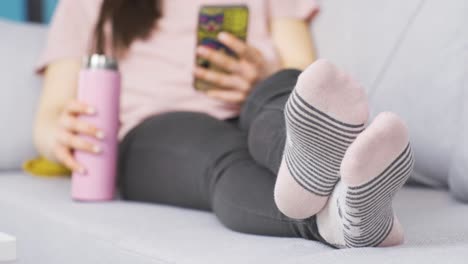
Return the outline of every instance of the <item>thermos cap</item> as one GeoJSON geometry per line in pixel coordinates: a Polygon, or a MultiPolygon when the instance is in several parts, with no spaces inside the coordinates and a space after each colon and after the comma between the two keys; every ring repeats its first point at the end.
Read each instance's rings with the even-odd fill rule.
{"type": "Polygon", "coordinates": [[[118,64],[116,60],[115,59],[102,54],[92,54],[91,56],[85,57],[83,63],[83,67],[89,69],[103,69],[118,70],[118,64]]]}

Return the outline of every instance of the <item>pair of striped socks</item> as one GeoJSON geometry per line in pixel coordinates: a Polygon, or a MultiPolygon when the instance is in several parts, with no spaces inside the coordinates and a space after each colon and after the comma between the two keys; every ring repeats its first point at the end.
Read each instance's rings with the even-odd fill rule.
{"type": "Polygon", "coordinates": [[[389,112],[381,113],[366,127],[369,114],[367,97],[363,89],[347,74],[325,60],[318,60],[307,68],[301,75],[285,107],[285,115],[287,134],[284,152],[275,187],[275,201],[280,211],[289,217],[297,219],[304,219],[316,215],[319,233],[328,242],[338,247],[360,247],[397,245],[403,243],[403,230],[392,210],[392,200],[395,194],[404,184],[412,172],[414,161],[406,125],[397,115],[389,112]]]}

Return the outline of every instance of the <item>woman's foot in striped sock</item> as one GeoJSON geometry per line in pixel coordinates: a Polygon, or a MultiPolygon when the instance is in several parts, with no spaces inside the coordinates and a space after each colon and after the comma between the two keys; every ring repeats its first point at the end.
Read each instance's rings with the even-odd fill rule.
{"type": "Polygon", "coordinates": [[[406,126],[397,115],[390,113],[380,113],[364,132],[360,134],[345,154],[341,167],[341,180],[337,185],[326,206],[317,216],[317,223],[320,234],[326,241],[339,247],[355,247],[388,246],[397,245],[403,243],[403,230],[392,210],[392,201],[395,194],[403,185],[412,173],[414,161],[406,126]]]}
{"type": "Polygon", "coordinates": [[[365,92],[351,77],[327,61],[323,60],[318,60],[307,68],[300,76],[296,85],[285,107],[285,117],[287,132],[285,148],[282,162],[279,170],[275,187],[275,202],[280,211],[291,218],[300,219],[311,217],[322,209],[339,178],[339,171],[342,159],[349,146],[364,129],[368,116],[368,104],[365,92]]]}

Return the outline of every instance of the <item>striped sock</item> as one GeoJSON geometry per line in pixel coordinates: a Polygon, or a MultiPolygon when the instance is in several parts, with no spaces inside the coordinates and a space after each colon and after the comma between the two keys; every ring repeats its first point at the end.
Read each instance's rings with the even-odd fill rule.
{"type": "Polygon", "coordinates": [[[325,60],[319,60],[307,68],[300,76],[296,86],[285,107],[286,130],[287,134],[283,158],[278,175],[275,187],[275,201],[280,211],[291,218],[302,219],[310,217],[322,209],[339,178],[339,171],[342,159],[348,147],[364,129],[368,114],[367,100],[363,89],[347,75],[325,60]]]}
{"type": "Polygon", "coordinates": [[[392,209],[392,201],[395,194],[404,184],[412,172],[414,162],[413,155],[408,139],[407,129],[403,123],[396,115],[389,113],[381,113],[375,120],[356,140],[350,147],[346,153],[342,163],[341,170],[342,179],[335,189],[327,205],[317,216],[317,222],[320,233],[325,240],[340,247],[354,247],[387,246],[401,244],[403,240],[403,231],[392,209]]]}

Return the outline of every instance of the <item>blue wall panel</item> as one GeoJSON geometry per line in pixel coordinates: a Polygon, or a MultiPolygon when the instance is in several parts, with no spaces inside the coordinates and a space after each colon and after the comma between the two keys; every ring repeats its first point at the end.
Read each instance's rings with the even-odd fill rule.
{"type": "MultiPolygon", "coordinates": [[[[58,0],[44,0],[43,15],[44,21],[47,23],[49,23],[53,15],[53,13],[57,4],[58,0]]],[[[80,1],[82,0],[78,0],[80,1]]]]}
{"type": "Polygon", "coordinates": [[[26,19],[26,1],[24,0],[0,0],[0,18],[4,18],[17,21],[22,21],[26,19]]]}
{"type": "MultiPolygon", "coordinates": [[[[28,0],[0,0],[0,18],[12,20],[17,21],[28,21],[28,10],[27,6],[28,0]]],[[[40,4],[33,5],[41,9],[39,14],[41,14],[43,23],[49,23],[53,15],[56,6],[59,0],[37,0],[34,2],[40,4]],[[42,6],[39,5],[42,3],[42,6]]],[[[75,0],[80,1],[82,0],[75,0]]]]}

